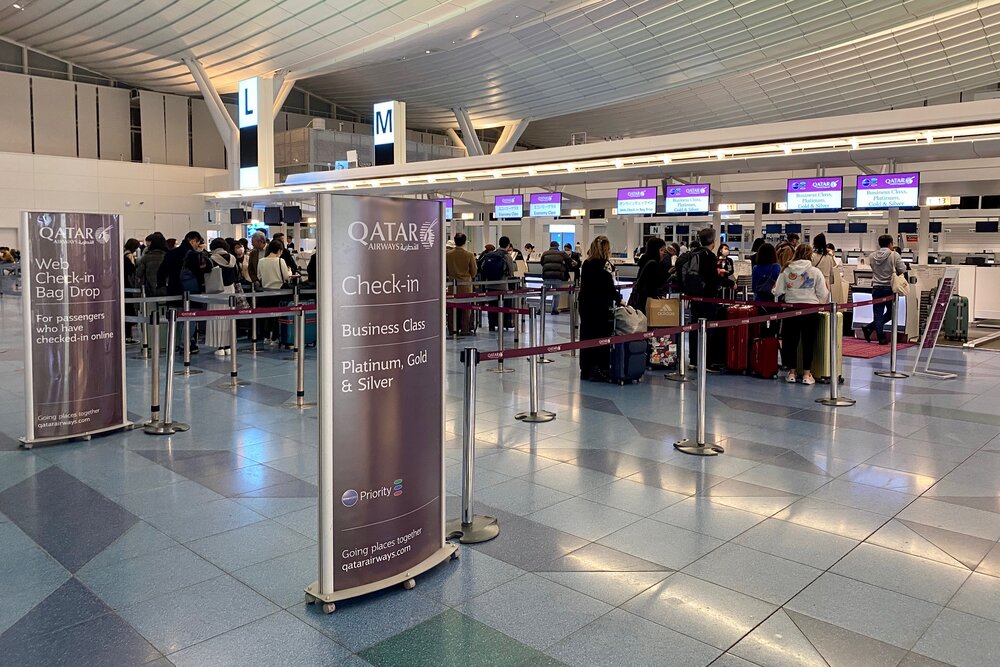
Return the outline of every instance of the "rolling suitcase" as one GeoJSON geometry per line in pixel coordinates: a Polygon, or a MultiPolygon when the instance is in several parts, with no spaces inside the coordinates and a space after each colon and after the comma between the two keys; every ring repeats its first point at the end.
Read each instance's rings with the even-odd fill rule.
{"type": "Polygon", "coordinates": [[[774,378],[778,374],[779,366],[778,356],[779,350],[778,338],[773,336],[765,336],[753,340],[750,346],[750,370],[755,374],[766,379],[774,378]]]}
{"type": "Polygon", "coordinates": [[[946,311],[944,325],[944,336],[946,340],[956,340],[964,342],[968,340],[969,316],[969,302],[967,297],[955,295],[949,299],[948,307],[946,311]]]}
{"type": "MultiPolygon", "coordinates": [[[[751,335],[751,326],[747,324],[726,328],[726,366],[731,372],[745,373],[748,369],[751,335]]],[[[726,319],[742,319],[756,316],[756,308],[752,306],[737,305],[726,307],[726,319]]]]}
{"type": "Polygon", "coordinates": [[[639,382],[645,373],[647,365],[647,342],[642,340],[616,344],[612,346],[610,354],[610,365],[609,374],[611,381],[622,385],[633,382],[639,382]]]}
{"type": "MultiPolygon", "coordinates": [[[[288,314],[283,316],[279,317],[279,341],[282,346],[291,347],[295,347],[295,333],[296,317],[292,314],[288,314]]],[[[316,311],[309,311],[305,313],[305,323],[304,342],[307,347],[311,347],[316,345],[316,311]]],[[[301,304],[309,304],[314,303],[313,301],[302,301],[301,304]]]]}
{"type": "MultiPolygon", "coordinates": [[[[816,335],[812,365],[810,369],[815,379],[821,382],[829,382],[833,375],[830,368],[830,338],[829,334],[830,314],[822,311],[819,315],[819,324],[816,335]]],[[[843,336],[838,336],[836,341],[837,349],[837,365],[836,376],[842,383],[843,373],[843,336]]],[[[797,354],[797,372],[801,377],[803,370],[801,342],[797,354]]],[[[843,313],[837,312],[838,332],[843,330],[843,313]]]]}

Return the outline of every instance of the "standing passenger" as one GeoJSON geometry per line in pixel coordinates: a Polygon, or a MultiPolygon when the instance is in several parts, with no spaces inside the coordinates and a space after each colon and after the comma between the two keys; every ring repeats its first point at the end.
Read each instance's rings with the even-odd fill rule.
{"type": "MultiPolygon", "coordinates": [[[[580,340],[590,340],[609,336],[612,330],[611,317],[611,309],[622,302],[621,296],[614,284],[613,267],[610,261],[611,247],[609,239],[605,236],[599,235],[592,241],[587,258],[582,264],[578,307],[580,320],[580,340]]],[[[582,380],[591,380],[601,382],[609,382],[610,359],[608,346],[581,349],[579,360],[582,380]]]]}
{"type": "MultiPolygon", "coordinates": [[[[812,263],[812,248],[807,245],[800,245],[796,250],[792,261],[779,276],[774,291],[777,296],[784,295],[786,304],[823,304],[829,301],[830,295],[824,276],[812,263]]],[[[797,353],[800,341],[802,346],[803,385],[815,385],[815,380],[810,369],[812,365],[815,343],[820,319],[819,312],[786,318],[782,325],[782,342],[781,351],[784,364],[789,370],[786,381],[790,383],[797,382],[796,371],[797,353]]]]}

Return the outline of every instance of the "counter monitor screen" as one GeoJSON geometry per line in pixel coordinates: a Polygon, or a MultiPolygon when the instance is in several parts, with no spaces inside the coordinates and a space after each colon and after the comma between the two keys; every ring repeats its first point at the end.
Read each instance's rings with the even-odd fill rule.
{"type": "Polygon", "coordinates": [[[898,229],[899,233],[907,233],[912,234],[917,233],[918,229],[918,224],[914,222],[900,222],[898,225],[898,229]]]}
{"type": "Polygon", "coordinates": [[[445,216],[445,221],[453,221],[453,211],[454,203],[453,198],[443,198],[433,200],[444,204],[445,216]]]}
{"type": "Polygon", "coordinates": [[[247,212],[241,208],[231,208],[230,211],[230,224],[245,224],[248,220],[247,212]]]}
{"type": "Polygon", "coordinates": [[[622,188],[617,190],[617,215],[639,215],[654,214],[656,210],[657,186],[649,187],[622,188]]]}
{"type": "Polygon", "coordinates": [[[786,195],[787,211],[839,211],[842,207],[842,199],[843,181],[842,177],[821,177],[819,178],[789,179],[787,182],[786,195]]]}
{"type": "Polygon", "coordinates": [[[268,225],[280,225],[282,222],[281,207],[265,207],[263,218],[264,222],[268,225]]]}
{"type": "Polygon", "coordinates": [[[504,220],[519,219],[523,217],[523,195],[518,194],[516,195],[501,195],[495,196],[495,202],[494,215],[497,220],[504,220]]]}
{"type": "Polygon", "coordinates": [[[676,225],[674,229],[675,235],[686,235],[690,234],[690,225],[676,225]]]}
{"type": "Polygon", "coordinates": [[[783,231],[783,225],[779,224],[765,224],[765,234],[781,234],[783,231]]]}
{"type": "Polygon", "coordinates": [[[561,216],[562,193],[537,193],[529,195],[529,217],[546,217],[557,218],[561,216]]]}
{"type": "Polygon", "coordinates": [[[303,222],[302,218],[301,207],[297,206],[285,206],[282,211],[282,218],[286,224],[300,224],[303,222]]]}
{"type": "Polygon", "coordinates": [[[977,221],[975,224],[975,233],[997,233],[1000,229],[1000,222],[994,221],[977,221]]]}
{"type": "Polygon", "coordinates": [[[727,232],[730,237],[737,236],[741,236],[743,232],[743,224],[729,224],[727,227],[727,232]]]}
{"type": "Polygon", "coordinates": [[[797,223],[789,223],[785,225],[785,233],[788,234],[794,233],[797,234],[802,234],[802,225],[797,223]]]}
{"type": "Polygon", "coordinates": [[[919,208],[919,172],[912,173],[861,175],[857,176],[856,209],[919,208]]]}
{"type": "Polygon", "coordinates": [[[868,223],[848,223],[848,232],[854,234],[862,234],[867,233],[868,229],[868,223]]]}
{"type": "Polygon", "coordinates": [[[827,228],[827,234],[841,234],[846,233],[846,224],[842,223],[828,223],[827,228]]]}
{"type": "Polygon", "coordinates": [[[929,229],[930,233],[934,234],[938,234],[942,233],[943,229],[943,223],[939,221],[932,221],[929,225],[929,229]]]}
{"type": "Polygon", "coordinates": [[[669,185],[665,187],[664,200],[666,214],[705,214],[709,212],[710,184],[690,184],[688,185],[669,185]]]}

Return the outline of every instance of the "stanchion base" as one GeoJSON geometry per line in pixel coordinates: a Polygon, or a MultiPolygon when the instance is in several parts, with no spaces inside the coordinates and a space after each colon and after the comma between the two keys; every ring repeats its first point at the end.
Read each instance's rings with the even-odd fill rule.
{"type": "Polygon", "coordinates": [[[544,410],[540,410],[536,413],[526,412],[522,412],[515,415],[515,419],[527,423],[544,423],[552,421],[556,418],[556,413],[551,412],[544,410]]]}
{"type": "Polygon", "coordinates": [[[494,368],[490,368],[486,369],[488,372],[502,374],[511,373],[515,372],[515,369],[509,368],[496,367],[494,368]]]}
{"type": "Polygon", "coordinates": [[[882,370],[874,371],[874,375],[885,378],[894,379],[902,379],[909,378],[909,375],[904,373],[891,371],[882,370]]]}
{"type": "Polygon", "coordinates": [[[693,381],[694,377],[687,375],[682,375],[673,373],[664,375],[664,378],[668,380],[681,383],[693,381]]]}
{"type": "Polygon", "coordinates": [[[538,358],[537,363],[544,364],[554,363],[554,360],[543,357],[539,357],[541,358],[538,358]]]}
{"type": "Polygon", "coordinates": [[[832,398],[826,397],[828,398],[818,399],[814,402],[831,407],[849,407],[856,404],[856,400],[844,397],[832,398]]]}
{"type": "Polygon", "coordinates": [[[243,387],[252,385],[251,383],[246,381],[240,380],[233,381],[227,382],[225,386],[233,388],[243,387]]]}
{"type": "Polygon", "coordinates": [[[700,445],[688,439],[683,439],[674,443],[674,448],[679,451],[686,454],[698,456],[716,456],[725,452],[724,448],[718,445],[708,443],[700,445]]]}
{"type": "Polygon", "coordinates": [[[302,410],[314,408],[317,406],[317,402],[308,402],[298,403],[294,401],[286,402],[282,407],[289,409],[295,409],[302,410]]]}
{"type": "Polygon", "coordinates": [[[204,373],[203,371],[196,369],[187,369],[185,370],[175,371],[175,376],[191,376],[204,373]]]}
{"type": "Polygon", "coordinates": [[[460,519],[448,520],[445,529],[446,539],[457,539],[462,544],[474,544],[489,541],[499,536],[500,529],[496,518],[482,515],[475,515],[471,524],[463,524],[460,519]]]}
{"type": "Polygon", "coordinates": [[[180,432],[185,432],[190,430],[190,425],[185,423],[174,421],[176,422],[170,422],[170,424],[174,429],[175,431],[180,432]]]}
{"type": "Polygon", "coordinates": [[[152,422],[145,425],[143,429],[144,433],[152,435],[171,435],[177,432],[173,425],[173,424],[162,422],[152,422]]]}

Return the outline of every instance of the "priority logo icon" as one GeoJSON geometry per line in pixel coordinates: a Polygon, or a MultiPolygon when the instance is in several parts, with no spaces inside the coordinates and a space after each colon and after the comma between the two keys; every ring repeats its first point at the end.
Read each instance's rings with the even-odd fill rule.
{"type": "Polygon", "coordinates": [[[401,496],[403,493],[403,479],[402,478],[394,480],[393,485],[393,496],[401,496]]]}

